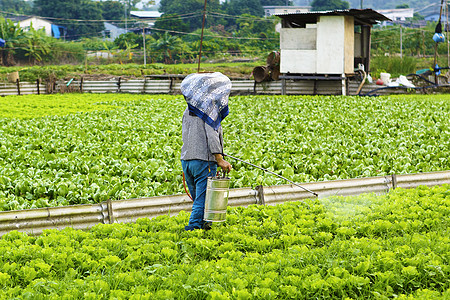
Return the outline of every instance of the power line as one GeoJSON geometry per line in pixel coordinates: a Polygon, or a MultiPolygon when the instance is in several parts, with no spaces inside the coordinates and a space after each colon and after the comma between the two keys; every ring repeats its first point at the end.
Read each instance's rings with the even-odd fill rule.
{"type": "MultiPolygon", "coordinates": [[[[38,17],[43,19],[52,20],[70,21],[77,22],[120,22],[124,23],[126,21],[122,19],[80,19],[64,18],[50,17],[34,15],[28,15],[8,12],[0,10],[0,13],[10,14],[16,16],[33,18],[31,17],[38,17]]],[[[206,11],[207,15],[211,17],[224,17],[234,19],[239,19],[252,21],[273,22],[273,20],[258,17],[252,18],[240,16],[226,14],[210,11],[206,11]]],[[[168,20],[185,19],[194,18],[203,14],[200,12],[191,13],[178,15],[172,14],[163,14],[160,18],[156,18],[155,20],[163,18],[164,20],[168,20]],[[171,15],[169,16],[163,17],[166,15],[171,15]]],[[[136,21],[141,21],[145,22],[145,19],[140,18],[132,16],[131,20],[136,21]]]]}
{"type": "MultiPolygon", "coordinates": [[[[219,35],[204,35],[204,37],[216,38],[233,39],[252,40],[278,40],[278,38],[268,38],[270,37],[265,38],[247,37],[226,36],[219,35]]],[[[200,34],[192,32],[191,33],[164,29],[160,29],[152,27],[151,30],[162,31],[167,32],[180,34],[187,35],[193,35],[200,36],[200,34]]]]}
{"type": "Polygon", "coordinates": [[[258,17],[255,16],[254,18],[248,17],[247,17],[240,15],[239,16],[226,14],[215,12],[207,12],[211,15],[209,16],[223,17],[235,19],[252,21],[263,22],[267,22],[272,23],[273,21],[273,19],[262,18],[258,17]]]}
{"type": "MultiPolygon", "coordinates": [[[[123,25],[125,22],[125,20],[108,20],[70,19],[64,18],[44,17],[36,16],[44,19],[64,21],[62,22],[58,22],[59,25],[73,25],[72,22],[76,22],[80,25],[90,25],[97,24],[100,22],[109,22],[123,25]]],[[[273,22],[272,20],[263,19],[259,18],[250,18],[246,17],[229,15],[220,13],[212,12],[207,12],[210,17],[219,18],[225,17],[228,18],[256,21],[273,22]]],[[[234,36],[212,35],[206,35],[206,37],[215,38],[229,39],[250,40],[278,40],[278,38],[264,37],[240,37],[234,36]]],[[[201,13],[190,13],[177,16],[171,16],[163,17],[164,20],[178,20],[195,18],[201,15],[201,13]]],[[[199,34],[192,32],[187,32],[179,31],[157,28],[153,26],[148,29],[155,31],[168,32],[183,35],[192,35],[199,36],[199,34]]],[[[83,36],[97,36],[101,35],[103,31],[94,33],[86,34],[68,34],[64,36],[70,39],[83,36]]],[[[18,16],[35,17],[33,16],[10,13],[4,11],[0,11],[0,12],[14,15],[18,16]]],[[[133,18],[134,23],[141,23],[145,21],[138,18],[133,18]]]]}

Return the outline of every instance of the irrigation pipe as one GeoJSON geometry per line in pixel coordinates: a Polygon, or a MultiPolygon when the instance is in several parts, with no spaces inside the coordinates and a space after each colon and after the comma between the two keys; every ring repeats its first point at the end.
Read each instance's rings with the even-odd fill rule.
{"type": "Polygon", "coordinates": [[[316,196],[318,196],[318,194],[296,183],[284,177],[269,170],[253,164],[251,163],[240,159],[227,154],[223,154],[223,156],[231,158],[249,165],[262,170],[278,177],[283,179],[300,188],[316,196]]]}

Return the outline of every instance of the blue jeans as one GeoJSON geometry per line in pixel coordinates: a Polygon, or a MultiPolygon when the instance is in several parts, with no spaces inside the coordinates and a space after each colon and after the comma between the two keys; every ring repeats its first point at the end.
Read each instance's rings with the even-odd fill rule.
{"type": "Polygon", "coordinates": [[[205,200],[207,184],[207,178],[215,176],[217,168],[217,164],[214,162],[209,162],[201,160],[181,160],[182,167],[189,190],[194,202],[193,204],[188,226],[185,226],[185,230],[202,229],[205,222],[204,219],[205,200]]]}

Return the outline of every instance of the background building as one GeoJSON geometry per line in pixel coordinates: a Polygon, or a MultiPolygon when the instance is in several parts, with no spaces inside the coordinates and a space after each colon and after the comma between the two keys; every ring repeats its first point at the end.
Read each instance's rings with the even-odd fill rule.
{"type": "Polygon", "coordinates": [[[281,14],[296,13],[302,13],[309,12],[311,8],[310,6],[263,6],[264,12],[265,17],[269,17],[273,15],[281,14]]]}

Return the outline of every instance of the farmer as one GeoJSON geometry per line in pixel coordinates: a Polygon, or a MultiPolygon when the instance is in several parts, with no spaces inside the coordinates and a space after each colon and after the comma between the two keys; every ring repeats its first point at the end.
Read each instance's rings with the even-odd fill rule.
{"type": "Polygon", "coordinates": [[[217,169],[217,165],[221,167],[224,172],[230,172],[232,165],[223,158],[223,135],[221,122],[228,114],[228,99],[231,88],[231,82],[228,77],[218,72],[213,73],[196,73],[188,75],[181,83],[181,91],[184,96],[188,106],[183,115],[182,120],[182,135],[183,145],[181,151],[181,163],[184,174],[190,193],[192,196],[193,204],[188,226],[185,226],[185,230],[204,229],[210,229],[210,223],[203,220],[204,214],[206,189],[207,185],[207,177],[211,177],[215,176],[217,169]]]}

